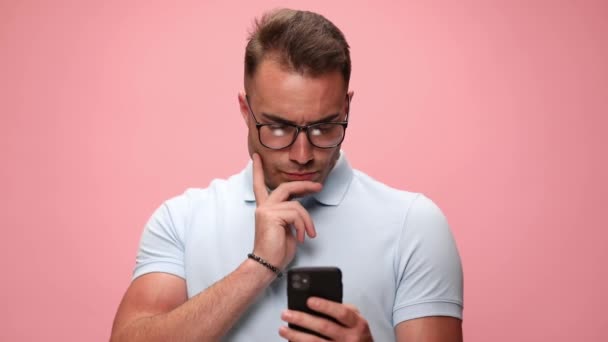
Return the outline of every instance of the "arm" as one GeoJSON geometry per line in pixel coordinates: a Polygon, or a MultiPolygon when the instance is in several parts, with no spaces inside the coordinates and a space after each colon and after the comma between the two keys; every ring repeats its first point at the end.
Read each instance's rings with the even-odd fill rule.
{"type": "Polygon", "coordinates": [[[397,325],[395,329],[396,339],[399,342],[463,342],[462,329],[462,321],[456,318],[450,317],[446,317],[434,316],[415,319],[405,321],[397,325]]]}
{"type": "Polygon", "coordinates": [[[463,275],[459,254],[447,221],[440,209],[429,199],[420,194],[410,208],[405,223],[402,237],[398,246],[400,251],[396,266],[399,281],[393,311],[393,322],[398,341],[462,341],[463,275]]]}
{"type": "MultiPolygon", "coordinates": [[[[258,294],[275,278],[275,274],[255,261],[247,259],[225,278],[188,300],[185,280],[180,277],[156,271],[142,275],[134,280],[127,291],[118,310],[113,327],[111,341],[215,341],[221,339],[253,302],[258,294]]],[[[304,208],[297,201],[287,201],[293,196],[304,195],[322,190],[320,184],[306,181],[283,183],[269,195],[264,182],[264,177],[260,156],[253,155],[253,172],[256,201],[254,253],[282,270],[294,257],[297,242],[303,242],[306,233],[313,238],[316,234],[312,221],[304,208]]],[[[142,239],[141,247],[147,266],[157,263],[174,264],[182,262],[183,254],[181,237],[174,228],[174,217],[167,213],[169,219],[155,218],[146,235],[154,243],[146,243],[147,239],[142,239]]]]}
{"type": "Polygon", "coordinates": [[[120,305],[113,325],[111,341],[193,341],[197,340],[216,341],[222,337],[252,303],[257,295],[276,277],[273,273],[248,258],[234,272],[191,299],[187,301],[186,286],[184,279],[165,273],[150,273],[135,279],[127,291],[120,305]]]}

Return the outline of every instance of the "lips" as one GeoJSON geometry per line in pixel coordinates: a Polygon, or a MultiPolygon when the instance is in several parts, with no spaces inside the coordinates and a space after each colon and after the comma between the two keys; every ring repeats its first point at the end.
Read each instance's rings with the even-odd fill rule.
{"type": "Polygon", "coordinates": [[[307,181],[305,180],[310,181],[316,177],[317,173],[317,172],[296,173],[283,172],[290,181],[303,181],[301,180],[307,181]]]}

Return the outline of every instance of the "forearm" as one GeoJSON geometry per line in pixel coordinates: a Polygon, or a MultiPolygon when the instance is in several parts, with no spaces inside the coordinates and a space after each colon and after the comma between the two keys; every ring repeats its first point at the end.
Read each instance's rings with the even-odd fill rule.
{"type": "Polygon", "coordinates": [[[166,313],[138,318],[118,330],[112,337],[112,342],[130,341],[219,341],[254,301],[257,296],[274,280],[275,275],[257,262],[247,259],[235,271],[205,290],[176,308],[166,313]]]}

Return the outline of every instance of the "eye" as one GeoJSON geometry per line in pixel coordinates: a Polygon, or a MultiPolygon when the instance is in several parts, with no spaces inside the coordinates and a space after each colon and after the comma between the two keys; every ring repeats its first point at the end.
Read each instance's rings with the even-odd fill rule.
{"type": "Polygon", "coordinates": [[[267,126],[268,128],[271,132],[273,136],[278,137],[282,137],[288,134],[288,132],[287,132],[289,127],[284,125],[276,124],[271,125],[267,126]]]}
{"type": "Polygon", "coordinates": [[[316,126],[310,128],[310,134],[314,136],[318,136],[323,135],[330,133],[337,128],[335,124],[320,124],[318,125],[314,125],[316,126]]]}

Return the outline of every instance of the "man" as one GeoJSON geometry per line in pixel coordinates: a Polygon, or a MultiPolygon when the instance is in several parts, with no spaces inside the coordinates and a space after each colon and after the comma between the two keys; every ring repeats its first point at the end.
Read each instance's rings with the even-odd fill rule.
{"type": "Polygon", "coordinates": [[[112,332],[112,341],[270,341],[282,338],[292,341],[321,341],[318,337],[288,328],[286,323],[293,323],[339,341],[462,341],[462,272],[457,250],[444,217],[432,201],[421,195],[392,189],[351,168],[340,148],[345,135],[353,92],[348,90],[351,68],[348,44],[339,29],[322,16],[310,12],[279,10],[265,15],[256,25],[246,48],[244,91],[238,95],[241,114],[248,128],[248,145],[252,161],[244,171],[226,180],[214,180],[207,189],[194,189],[164,203],[152,216],[143,234],[133,280],[118,309],[112,332]],[[335,318],[340,324],[301,312],[286,310],[286,280],[276,274],[293,266],[339,266],[343,274],[345,305],[315,298],[308,301],[309,308],[335,318]]]}

